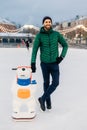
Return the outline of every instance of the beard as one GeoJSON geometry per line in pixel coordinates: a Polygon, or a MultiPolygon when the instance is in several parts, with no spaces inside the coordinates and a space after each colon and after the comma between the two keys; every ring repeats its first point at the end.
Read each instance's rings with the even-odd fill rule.
{"type": "Polygon", "coordinates": [[[52,27],[53,26],[44,26],[45,30],[50,30],[52,27]]]}

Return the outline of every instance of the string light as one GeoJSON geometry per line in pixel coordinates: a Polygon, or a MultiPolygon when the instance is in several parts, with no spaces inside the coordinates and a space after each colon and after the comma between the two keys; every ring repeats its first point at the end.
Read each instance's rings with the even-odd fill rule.
{"type": "Polygon", "coordinates": [[[17,32],[17,33],[22,31],[24,27],[22,27],[18,29],[13,29],[15,30],[11,29],[13,30],[7,29],[8,28],[1,26],[3,25],[0,25],[0,29],[4,32],[12,32],[10,33],[14,32],[12,33],[16,32],[17,32]]]}
{"type": "Polygon", "coordinates": [[[87,28],[83,25],[77,25],[77,26],[70,28],[61,30],[57,30],[61,33],[64,34],[74,31],[78,29],[82,29],[86,32],[87,32],[87,28]]]}
{"type": "Polygon", "coordinates": [[[29,29],[35,28],[38,32],[39,28],[32,25],[25,25],[20,28],[16,29],[12,29],[12,30],[5,27],[1,25],[0,24],[0,29],[4,32],[6,32],[17,33],[23,31],[24,28],[31,28],[29,29]]]}
{"type": "MultiPolygon", "coordinates": [[[[82,29],[86,32],[87,32],[87,28],[83,25],[77,25],[77,26],[69,28],[68,29],[58,30],[60,33],[65,34],[76,30],[77,29],[82,29]]],[[[19,32],[23,31],[23,30],[25,26],[25,25],[22,27],[18,29],[13,29],[15,30],[11,29],[13,30],[7,29],[8,28],[1,26],[3,25],[0,25],[0,29],[4,32],[18,33],[19,32]]]]}

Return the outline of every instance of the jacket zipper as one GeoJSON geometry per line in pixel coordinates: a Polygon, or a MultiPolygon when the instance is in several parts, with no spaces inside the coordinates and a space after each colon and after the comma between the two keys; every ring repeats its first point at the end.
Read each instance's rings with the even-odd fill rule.
{"type": "Polygon", "coordinates": [[[48,33],[49,45],[50,50],[49,48],[50,52],[50,62],[51,60],[51,48],[50,39],[50,35],[48,33]]]}

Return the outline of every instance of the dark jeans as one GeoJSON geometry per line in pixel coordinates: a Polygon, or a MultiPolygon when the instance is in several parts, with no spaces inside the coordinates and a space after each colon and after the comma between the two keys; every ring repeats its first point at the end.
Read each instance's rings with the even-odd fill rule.
{"type": "Polygon", "coordinates": [[[48,105],[52,104],[51,103],[51,97],[50,96],[54,91],[59,84],[59,65],[56,63],[45,63],[41,62],[41,66],[43,77],[44,83],[43,87],[44,85],[44,94],[42,96],[43,101],[45,102],[45,100],[48,105]],[[50,74],[52,78],[52,82],[50,85],[50,74]]]}

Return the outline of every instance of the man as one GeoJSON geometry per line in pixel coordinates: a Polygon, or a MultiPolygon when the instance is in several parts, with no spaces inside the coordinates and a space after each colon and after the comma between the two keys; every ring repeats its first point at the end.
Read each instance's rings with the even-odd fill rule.
{"type": "Polygon", "coordinates": [[[58,32],[53,30],[52,27],[52,20],[49,16],[45,16],[47,17],[44,17],[42,22],[43,24],[43,26],[41,28],[39,33],[37,34],[35,39],[34,42],[32,53],[31,62],[31,66],[32,72],[35,72],[36,70],[36,57],[39,46],[40,48],[40,52],[41,68],[43,76],[44,84],[43,86],[44,90],[43,96],[42,94],[41,98],[40,96],[38,100],[40,104],[41,109],[44,111],[46,110],[46,106],[48,110],[49,109],[53,108],[52,107],[51,102],[51,95],[57,87],[59,84],[59,64],[64,58],[67,52],[68,46],[67,42],[65,40],[62,35],[58,32]],[[59,51],[58,49],[60,43],[62,47],[62,50],[60,56],[59,55],[59,51]],[[52,82],[50,85],[50,74],[52,78],[52,82]],[[45,107],[45,103],[46,101],[46,105],[45,107]]]}

